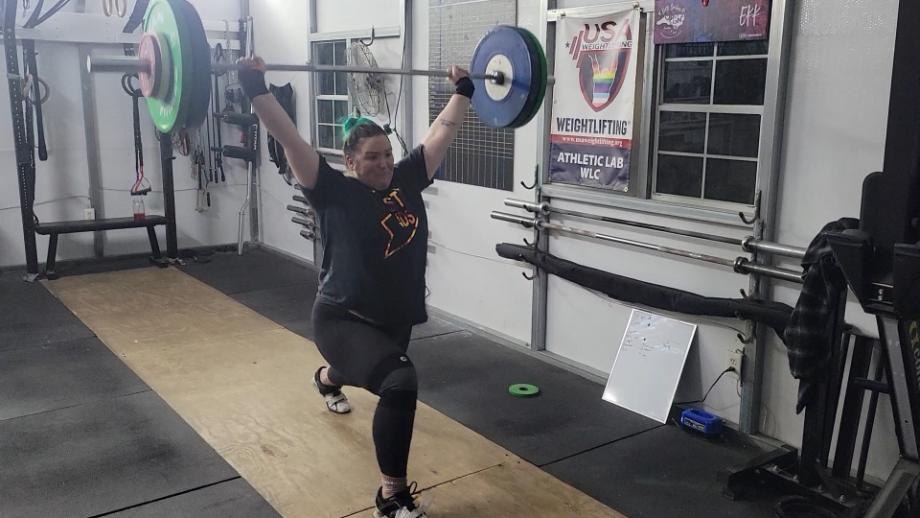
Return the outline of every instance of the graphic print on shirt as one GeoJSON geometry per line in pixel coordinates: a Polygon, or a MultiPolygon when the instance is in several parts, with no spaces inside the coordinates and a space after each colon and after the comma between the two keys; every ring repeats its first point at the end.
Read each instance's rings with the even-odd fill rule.
{"type": "Polygon", "coordinates": [[[413,213],[407,210],[400,196],[400,189],[396,188],[388,192],[382,199],[387,212],[381,221],[381,225],[390,237],[384,253],[385,258],[388,258],[411,242],[415,236],[418,228],[418,217],[413,213]]]}

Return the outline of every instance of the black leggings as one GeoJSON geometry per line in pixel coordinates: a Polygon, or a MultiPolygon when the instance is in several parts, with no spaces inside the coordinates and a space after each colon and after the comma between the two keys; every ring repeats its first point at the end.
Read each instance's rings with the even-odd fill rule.
{"type": "Polygon", "coordinates": [[[411,334],[411,325],[391,326],[373,324],[335,305],[319,302],[314,305],[312,316],[316,345],[330,367],[327,373],[330,381],[337,385],[350,385],[364,388],[380,397],[373,421],[373,435],[379,468],[383,474],[392,477],[406,477],[407,466],[416,406],[418,385],[414,366],[406,354],[411,334]]]}

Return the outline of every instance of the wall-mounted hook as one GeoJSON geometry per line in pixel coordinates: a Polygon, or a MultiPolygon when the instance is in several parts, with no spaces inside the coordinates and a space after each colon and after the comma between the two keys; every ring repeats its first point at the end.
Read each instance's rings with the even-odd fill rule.
{"type": "Polygon", "coordinates": [[[529,186],[523,181],[520,182],[521,186],[528,190],[532,190],[538,186],[539,182],[539,165],[535,165],[533,184],[529,186]]]}
{"type": "Polygon", "coordinates": [[[366,39],[359,39],[359,41],[363,44],[368,47],[372,45],[375,40],[375,29],[372,25],[370,41],[366,41],[366,39]]]}
{"type": "Polygon", "coordinates": [[[749,334],[751,335],[746,335],[742,333],[737,333],[737,337],[740,342],[744,344],[749,344],[753,342],[754,338],[753,333],[749,334]]]}
{"type": "Polygon", "coordinates": [[[524,272],[521,272],[522,276],[529,281],[532,281],[535,277],[535,275],[528,275],[524,272]]]}
{"type": "Polygon", "coordinates": [[[754,205],[754,212],[752,218],[749,219],[746,214],[742,211],[738,212],[739,217],[745,224],[750,225],[754,225],[760,218],[761,196],[761,191],[758,191],[755,196],[754,205]]]}

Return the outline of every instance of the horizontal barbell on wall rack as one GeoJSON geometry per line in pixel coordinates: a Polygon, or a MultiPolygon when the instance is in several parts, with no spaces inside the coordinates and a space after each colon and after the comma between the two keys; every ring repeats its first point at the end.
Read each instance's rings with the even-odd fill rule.
{"type": "Polygon", "coordinates": [[[536,214],[548,214],[552,213],[641,228],[739,246],[748,252],[757,251],[797,258],[803,258],[807,250],[800,247],[756,239],[752,235],[741,239],[666,226],[586,213],[577,211],[552,207],[548,202],[536,203],[508,198],[504,202],[506,206],[523,209],[536,214]]]}
{"type": "Polygon", "coordinates": [[[801,274],[794,271],[763,264],[740,257],[733,259],[726,258],[660,245],[622,238],[559,224],[497,211],[492,211],[491,218],[498,220],[519,224],[527,228],[535,228],[541,230],[548,230],[605,241],[687,258],[727,267],[740,274],[756,274],[798,283],[802,283],[801,274]]]}
{"type": "Polygon", "coordinates": [[[316,225],[315,222],[306,218],[298,216],[293,216],[291,219],[292,222],[300,225],[310,230],[314,230],[316,225]]]}
{"type": "Polygon", "coordinates": [[[315,217],[313,210],[309,208],[296,206],[297,205],[287,205],[286,210],[298,213],[310,217],[315,217]]]}
{"type": "MultiPolygon", "coordinates": [[[[212,63],[210,49],[200,17],[194,7],[185,0],[151,0],[144,17],[143,34],[137,47],[137,57],[88,57],[87,66],[90,72],[117,72],[138,74],[142,92],[147,99],[148,110],[157,129],[165,134],[175,129],[199,126],[208,114],[211,71],[240,70],[241,64],[212,63]]],[[[526,29],[505,25],[498,25],[490,30],[478,43],[469,66],[471,78],[476,86],[472,102],[478,116],[486,125],[503,128],[517,128],[529,122],[542,107],[547,83],[553,80],[549,75],[546,58],[538,39],[526,29]]],[[[447,77],[449,72],[438,70],[364,67],[311,64],[266,64],[269,71],[327,72],[447,77]]]]}

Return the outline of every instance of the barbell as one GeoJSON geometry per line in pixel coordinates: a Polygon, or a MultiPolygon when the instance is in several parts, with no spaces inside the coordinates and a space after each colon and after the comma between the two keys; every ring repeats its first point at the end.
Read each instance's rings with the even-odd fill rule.
{"type": "MultiPolygon", "coordinates": [[[[226,63],[212,63],[210,49],[202,22],[196,10],[187,0],[152,0],[148,5],[143,21],[143,34],[138,44],[135,57],[89,57],[86,64],[90,72],[111,72],[136,73],[152,119],[159,132],[168,133],[174,129],[199,127],[208,114],[211,73],[240,69],[243,65],[226,63]]],[[[477,44],[469,69],[476,88],[472,100],[477,116],[488,126],[499,128],[518,128],[529,122],[541,108],[549,76],[545,54],[537,38],[525,29],[507,25],[498,25],[490,30],[477,44]]],[[[313,72],[333,72],[448,77],[447,71],[307,64],[267,64],[266,69],[272,71],[313,72]]]]}

